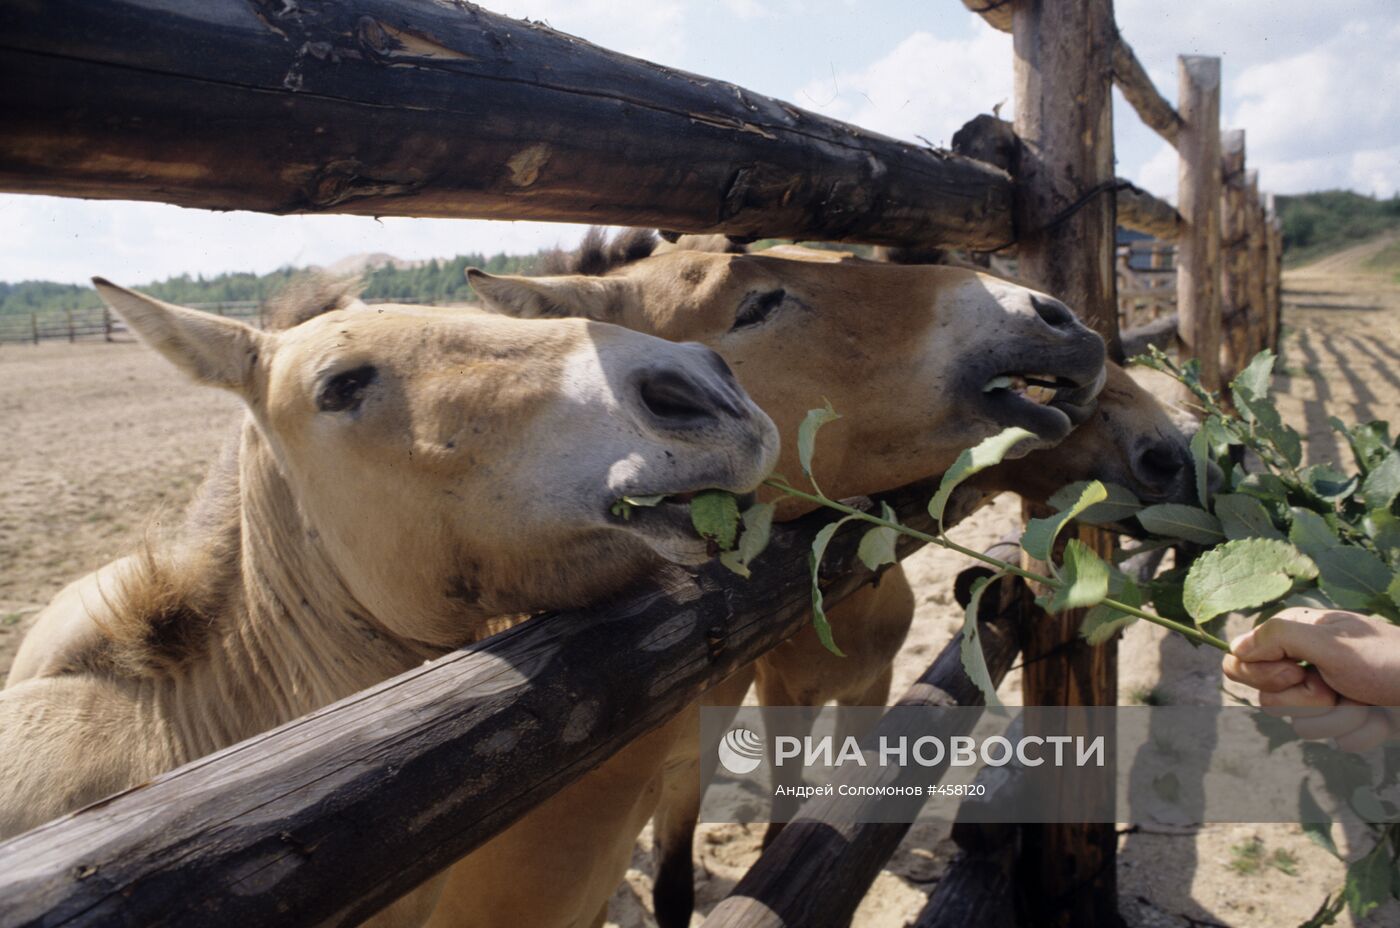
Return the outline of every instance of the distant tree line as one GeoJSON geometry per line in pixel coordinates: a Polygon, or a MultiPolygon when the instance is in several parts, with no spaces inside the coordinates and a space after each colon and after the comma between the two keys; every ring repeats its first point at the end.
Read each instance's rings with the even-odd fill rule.
{"type": "Polygon", "coordinates": [[[1292,264],[1302,263],[1330,252],[1337,251],[1392,229],[1400,229],[1400,195],[1382,199],[1340,190],[1276,197],[1276,207],[1283,224],[1285,258],[1292,264]]]}
{"type": "MultiPolygon", "coordinates": [[[[416,267],[398,268],[389,263],[365,272],[365,298],[423,302],[459,302],[474,299],[464,273],[467,267],[480,267],[492,273],[517,274],[530,272],[545,252],[528,255],[498,255],[466,254],[447,260],[432,260],[416,267]]],[[[139,285],[138,289],[169,302],[185,304],[262,301],[277,291],[300,270],[288,267],[261,275],[243,272],[222,274],[212,277],[184,274],[157,282],[139,285]]],[[[43,281],[27,281],[16,283],[0,283],[0,315],[39,313],[98,307],[102,304],[92,287],[43,281]]]]}

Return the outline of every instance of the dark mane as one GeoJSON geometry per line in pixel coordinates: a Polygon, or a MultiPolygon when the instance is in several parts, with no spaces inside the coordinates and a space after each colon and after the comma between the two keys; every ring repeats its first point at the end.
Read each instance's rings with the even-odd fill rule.
{"type": "Polygon", "coordinates": [[[345,308],[355,302],[364,290],[365,283],[359,275],[339,276],[320,271],[308,271],[291,279],[276,293],[264,301],[261,308],[267,330],[274,331],[289,329],[324,313],[345,308]]]}
{"type": "Polygon", "coordinates": [[[570,253],[559,248],[542,256],[535,272],[543,276],[578,274],[590,276],[601,276],[652,254],[658,242],[657,234],[649,229],[623,229],[609,241],[605,228],[595,226],[589,228],[578,248],[570,253]]]}

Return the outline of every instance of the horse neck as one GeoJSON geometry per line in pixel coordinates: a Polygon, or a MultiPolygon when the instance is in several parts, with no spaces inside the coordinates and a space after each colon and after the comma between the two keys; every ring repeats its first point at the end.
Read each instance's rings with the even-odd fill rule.
{"type": "Polygon", "coordinates": [[[223,531],[207,535],[204,544],[227,547],[226,567],[237,570],[223,612],[214,623],[204,654],[172,676],[170,711],[181,718],[182,742],[197,756],[291,720],[404,671],[443,652],[391,635],[356,601],[322,549],[315,529],[304,522],[297,503],[265,441],[250,420],[243,427],[236,465],[224,477],[237,485],[213,488],[237,508],[222,513],[223,531]]]}

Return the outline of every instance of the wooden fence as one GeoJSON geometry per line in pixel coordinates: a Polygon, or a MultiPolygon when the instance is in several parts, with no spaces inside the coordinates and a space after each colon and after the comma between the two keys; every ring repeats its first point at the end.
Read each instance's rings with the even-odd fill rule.
{"type": "MultiPolygon", "coordinates": [[[[1065,299],[1118,350],[1122,307],[1167,318],[1164,287],[1117,286],[1117,221],[1170,242],[1179,342],[1218,381],[1225,328],[1228,367],[1277,334],[1278,225],[1263,214],[1248,177],[1221,167],[1218,59],[1182,58],[1179,106],[1164,101],[1116,29],[1110,0],[964,0],[1015,39],[1017,111],[1010,130],[982,116],[953,153],[904,144],[726,84],[651,64],[464,4],[389,0],[295,4],[274,0],[214,0],[176,12],[161,0],[56,0],[0,6],[0,190],[150,200],[217,209],[559,220],[761,236],[1003,251],[1014,246],[1021,274],[1065,299]],[[1112,176],[1111,82],[1182,157],[1176,208],[1112,176]]],[[[534,621],[0,845],[0,920],[7,924],[352,924],[487,838],[805,624],[809,598],[806,551],[821,517],[782,527],[749,583],[711,566],[695,576],[663,574],[610,605],[534,621]],[[611,707],[581,749],[538,722],[558,718],[558,693],[592,694],[611,707]],[[478,749],[486,733],[523,740],[485,759],[478,749]],[[528,663],[502,699],[502,668],[528,663]]],[[[864,893],[904,832],[897,826],[834,828],[807,806],[706,924],[743,926],[838,924],[864,893]]],[[[993,886],[1017,885],[1040,901],[1029,919],[1052,925],[1110,923],[1115,905],[1112,826],[1022,827],[1005,845],[1021,849],[997,880],[950,876],[970,912],[993,886]]],[[[998,675],[1024,646],[1027,704],[1102,704],[1117,698],[1114,645],[1091,648],[1077,641],[1078,615],[1015,623],[996,616],[983,628],[998,675]]],[[[929,685],[971,703],[977,696],[960,671],[955,639],[909,699],[929,699],[929,685]]],[[[847,532],[829,548],[831,602],[868,581],[847,532]]],[[[928,487],[894,495],[901,517],[918,526],[928,487]]],[[[1081,535],[1102,550],[1106,537],[1081,535]]]]}

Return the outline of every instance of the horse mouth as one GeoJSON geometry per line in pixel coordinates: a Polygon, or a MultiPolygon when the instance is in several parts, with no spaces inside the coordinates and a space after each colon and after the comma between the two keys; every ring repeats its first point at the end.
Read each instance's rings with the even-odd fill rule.
{"type": "Polygon", "coordinates": [[[689,490],[667,493],[645,493],[640,491],[619,495],[608,508],[608,523],[637,535],[660,556],[673,563],[691,566],[703,563],[720,553],[715,543],[700,536],[692,525],[691,504],[698,494],[711,490],[733,493],[741,512],[757,501],[755,492],[738,493],[723,487],[704,486],[689,490]]]}
{"type": "Polygon", "coordinates": [[[1007,426],[1019,425],[1028,428],[1046,440],[1061,440],[1076,426],[1087,420],[1106,379],[1106,371],[1101,365],[1092,377],[1082,377],[1038,371],[1004,371],[989,378],[981,386],[982,396],[1000,423],[1007,426]]]}

